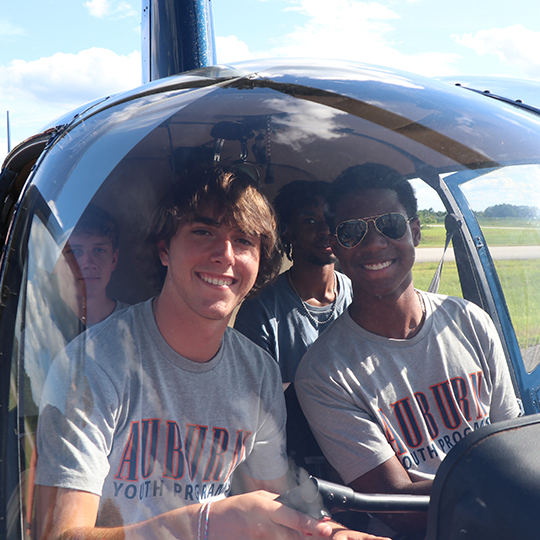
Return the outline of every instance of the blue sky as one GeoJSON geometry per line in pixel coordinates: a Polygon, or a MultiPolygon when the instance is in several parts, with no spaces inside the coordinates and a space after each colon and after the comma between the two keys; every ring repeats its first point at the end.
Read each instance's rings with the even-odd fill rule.
{"type": "MultiPolygon", "coordinates": [[[[279,56],[339,58],[395,67],[428,76],[461,75],[491,75],[540,80],[540,8],[536,0],[515,0],[511,3],[500,0],[454,0],[450,3],[439,0],[390,0],[366,2],[351,0],[212,0],[219,62],[223,63],[264,57],[279,56]]],[[[7,154],[6,111],[10,110],[12,147],[39,130],[58,116],[87,101],[139,85],[141,80],[140,55],[140,0],[5,0],[0,13],[0,161],[7,154]]]]}

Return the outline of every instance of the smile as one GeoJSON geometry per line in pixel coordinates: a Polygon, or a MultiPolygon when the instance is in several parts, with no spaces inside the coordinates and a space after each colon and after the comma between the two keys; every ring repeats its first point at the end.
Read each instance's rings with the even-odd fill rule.
{"type": "Polygon", "coordinates": [[[388,260],[390,261],[386,261],[379,263],[369,264],[365,264],[361,266],[367,270],[381,270],[388,267],[392,264],[393,260],[388,260]]]}
{"type": "Polygon", "coordinates": [[[232,278],[223,277],[219,278],[201,274],[198,274],[200,278],[207,283],[214,285],[221,286],[229,286],[233,284],[235,280],[232,278]]]}

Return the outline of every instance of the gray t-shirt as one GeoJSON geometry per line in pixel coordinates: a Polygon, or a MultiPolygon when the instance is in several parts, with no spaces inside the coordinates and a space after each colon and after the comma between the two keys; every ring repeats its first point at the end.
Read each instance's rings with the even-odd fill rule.
{"type": "Polygon", "coordinates": [[[279,364],[283,382],[292,382],[299,363],[306,351],[322,332],[326,330],[331,324],[346,308],[352,302],[352,288],[350,280],[343,273],[335,272],[338,283],[338,295],[334,314],[330,317],[333,307],[332,305],[322,307],[312,306],[303,303],[287,282],[286,273],[279,276],[275,283],[261,291],[255,298],[245,301],[238,312],[234,326],[235,328],[269,353],[279,364]],[[317,324],[307,316],[306,309],[319,324],[317,324]]]}
{"type": "Polygon", "coordinates": [[[519,408],[498,334],[489,316],[477,306],[462,299],[421,292],[426,308],[426,319],[420,332],[411,339],[389,339],[366,331],[354,322],[347,311],[309,349],[298,368],[295,385],[299,400],[312,429],[325,455],[347,484],[396,455],[413,479],[431,479],[449,450],[469,432],[485,424],[519,416],[519,408]]]}
{"type": "MultiPolygon", "coordinates": [[[[24,369],[30,385],[33,404],[25,403],[26,414],[36,414],[41,399],[43,388],[48,372],[53,360],[65,347],[68,343],[87,328],[63,300],[59,300],[55,307],[56,313],[43,307],[35,322],[27,327],[24,332],[24,353],[23,357],[24,369]],[[57,315],[63,313],[63,318],[57,315]]],[[[115,307],[111,315],[129,307],[127,303],[116,300],[115,307]]]]}
{"type": "Polygon", "coordinates": [[[268,355],[234,330],[228,327],[217,355],[206,363],[193,362],[178,355],[162,337],[156,324],[151,300],[132,307],[93,327],[69,344],[53,363],[45,386],[38,429],[38,455],[37,484],[82,490],[101,495],[98,524],[105,526],[134,523],[182,506],[213,497],[223,497],[229,492],[231,475],[239,465],[252,478],[266,480],[279,478],[286,473],[285,436],[285,410],[279,370],[268,355]]]}

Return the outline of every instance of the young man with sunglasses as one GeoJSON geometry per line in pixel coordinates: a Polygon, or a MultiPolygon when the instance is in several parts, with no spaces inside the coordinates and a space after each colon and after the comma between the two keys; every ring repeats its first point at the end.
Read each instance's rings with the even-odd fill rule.
{"type": "MultiPolygon", "coordinates": [[[[335,233],[331,246],[353,284],[354,299],[348,310],[314,343],[301,362],[295,380],[299,400],[322,449],[345,483],[360,492],[428,494],[438,467],[449,450],[469,432],[485,424],[516,417],[519,410],[502,348],[495,328],[488,315],[478,307],[462,299],[424,293],[413,288],[412,269],[421,234],[414,192],[409,183],[393,169],[379,164],[368,163],[345,169],[334,183],[328,198],[330,227],[335,233]]],[[[423,533],[426,523],[424,514],[383,515],[383,519],[394,531],[423,533]]]]}

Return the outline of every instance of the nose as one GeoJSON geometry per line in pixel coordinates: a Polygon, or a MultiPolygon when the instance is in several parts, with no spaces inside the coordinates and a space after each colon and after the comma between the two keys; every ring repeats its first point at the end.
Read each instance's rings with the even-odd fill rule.
{"type": "Polygon", "coordinates": [[[87,268],[93,266],[95,266],[95,261],[93,257],[91,252],[85,250],[82,254],[77,257],[77,262],[80,268],[82,269],[87,268]]]}
{"type": "Polygon", "coordinates": [[[377,230],[373,221],[369,221],[368,224],[368,229],[365,236],[359,245],[366,249],[374,251],[378,250],[383,249],[387,246],[387,241],[386,237],[377,230]]]}
{"type": "Polygon", "coordinates": [[[216,241],[212,255],[212,260],[216,262],[230,266],[234,263],[235,255],[233,246],[232,242],[230,238],[223,238],[216,241]]]}
{"type": "Polygon", "coordinates": [[[318,226],[317,231],[320,236],[330,236],[330,231],[328,226],[325,220],[323,220],[318,223],[318,226]]]}

